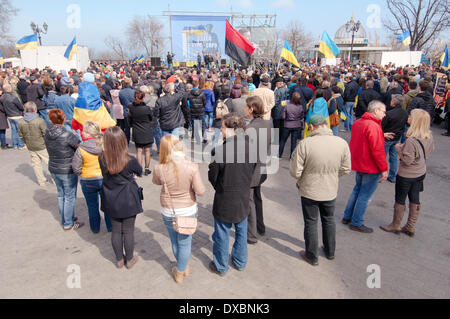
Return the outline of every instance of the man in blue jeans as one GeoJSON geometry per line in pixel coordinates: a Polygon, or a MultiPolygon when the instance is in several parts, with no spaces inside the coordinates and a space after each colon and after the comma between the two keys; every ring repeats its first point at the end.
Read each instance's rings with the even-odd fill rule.
{"type": "Polygon", "coordinates": [[[381,127],[381,122],[386,113],[386,107],[382,102],[376,101],[372,101],[368,107],[368,112],[364,113],[361,119],[356,121],[353,126],[350,146],[352,166],[352,170],[356,171],[356,184],[347,204],[342,222],[345,224],[351,223],[350,229],[364,233],[372,233],[374,230],[364,225],[364,215],[369,204],[379,184],[387,179],[388,175],[387,172],[388,168],[384,150],[384,134],[381,127]]]}

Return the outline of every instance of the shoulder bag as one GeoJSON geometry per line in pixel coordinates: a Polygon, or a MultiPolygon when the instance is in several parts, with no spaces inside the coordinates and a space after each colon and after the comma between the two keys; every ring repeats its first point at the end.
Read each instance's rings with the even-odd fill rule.
{"type": "Polygon", "coordinates": [[[161,173],[163,181],[163,187],[166,187],[172,206],[173,218],[173,228],[177,233],[185,235],[193,235],[196,231],[197,225],[198,227],[198,222],[197,217],[182,217],[178,216],[177,218],[175,211],[169,189],[165,180],[164,174],[162,165],[161,167],[160,165],[161,171],[161,173]]]}
{"type": "Polygon", "coordinates": [[[334,101],[336,105],[336,110],[334,113],[330,114],[329,113],[330,126],[333,127],[339,126],[340,120],[339,121],[339,116],[337,110],[337,103],[336,98],[332,98],[334,99],[330,99],[330,100],[328,103],[328,108],[329,110],[332,101],[334,100],[334,101]]]}
{"type": "MultiPolygon", "coordinates": [[[[138,194],[141,201],[145,200],[144,199],[143,190],[143,188],[141,187],[136,184],[138,187],[138,194]]],[[[131,184],[133,184],[133,182],[129,180],[119,173],[118,175],[124,180],[131,184]]]]}

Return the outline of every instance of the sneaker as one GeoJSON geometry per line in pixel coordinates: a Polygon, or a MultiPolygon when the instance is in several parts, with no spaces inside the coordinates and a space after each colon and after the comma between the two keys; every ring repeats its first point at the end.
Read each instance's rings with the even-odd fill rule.
{"type": "Polygon", "coordinates": [[[84,223],[76,221],[75,221],[73,226],[64,227],[65,232],[66,231],[77,230],[85,225],[84,224],[84,223]]]}
{"type": "Polygon", "coordinates": [[[307,262],[311,265],[314,266],[318,266],[318,261],[314,261],[310,259],[306,256],[306,251],[301,251],[300,254],[301,257],[307,262]]]}
{"type": "Polygon", "coordinates": [[[209,267],[210,271],[222,277],[223,277],[227,274],[219,272],[214,262],[212,260],[209,265],[209,267]]]}
{"type": "Polygon", "coordinates": [[[342,224],[346,225],[350,224],[351,220],[352,219],[348,219],[348,220],[344,218],[342,220],[342,224]]]}
{"type": "Polygon", "coordinates": [[[38,185],[41,187],[46,187],[50,185],[51,184],[47,181],[38,185]]]}
{"type": "Polygon", "coordinates": [[[444,136],[450,136],[450,132],[445,132],[440,135],[444,136]]]}
{"type": "Polygon", "coordinates": [[[397,182],[395,180],[391,179],[388,178],[388,182],[395,184],[397,182]]]}
{"type": "Polygon", "coordinates": [[[27,150],[27,147],[25,146],[18,148],[19,151],[27,150]]]}
{"type": "Polygon", "coordinates": [[[247,243],[251,245],[254,245],[258,243],[258,241],[256,240],[247,239],[247,243]]]}
{"type": "Polygon", "coordinates": [[[328,260],[334,260],[335,258],[335,256],[334,255],[330,256],[328,255],[325,249],[326,248],[322,246],[322,249],[325,255],[328,260]]]}
{"type": "Polygon", "coordinates": [[[6,150],[11,149],[14,147],[8,144],[7,144],[3,146],[1,146],[1,149],[6,150]]]}
{"type": "Polygon", "coordinates": [[[152,172],[152,171],[148,169],[145,169],[145,171],[144,175],[147,176],[153,173],[152,172]]]}
{"type": "Polygon", "coordinates": [[[373,229],[365,226],[366,225],[356,226],[350,225],[350,229],[354,231],[357,231],[363,233],[372,233],[373,231],[373,229]]]}

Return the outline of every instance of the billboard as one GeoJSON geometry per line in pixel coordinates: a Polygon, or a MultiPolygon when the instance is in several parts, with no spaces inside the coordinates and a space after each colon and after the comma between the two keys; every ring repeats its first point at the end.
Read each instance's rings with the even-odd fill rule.
{"type": "Polygon", "coordinates": [[[174,61],[181,62],[197,62],[198,53],[201,53],[203,61],[203,54],[210,54],[215,55],[219,54],[221,58],[225,58],[225,41],[226,25],[225,21],[230,18],[227,16],[199,16],[177,15],[171,16],[172,48],[174,56],[174,61]]]}

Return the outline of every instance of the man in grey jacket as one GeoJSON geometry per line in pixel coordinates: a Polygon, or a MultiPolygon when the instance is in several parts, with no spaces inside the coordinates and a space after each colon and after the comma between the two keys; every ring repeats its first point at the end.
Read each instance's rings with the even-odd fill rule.
{"type": "Polygon", "coordinates": [[[309,123],[312,134],[298,144],[290,163],[290,173],[297,181],[297,185],[301,198],[303,215],[305,224],[304,231],[305,244],[306,250],[300,252],[301,257],[311,265],[318,266],[318,241],[317,224],[319,213],[322,221],[322,227],[324,250],[327,259],[331,260],[335,259],[335,250],[336,242],[335,237],[336,229],[334,218],[335,202],[338,190],[339,177],[351,173],[351,158],[349,146],[346,141],[339,137],[334,136],[324,117],[320,115],[311,116],[309,123]]]}

